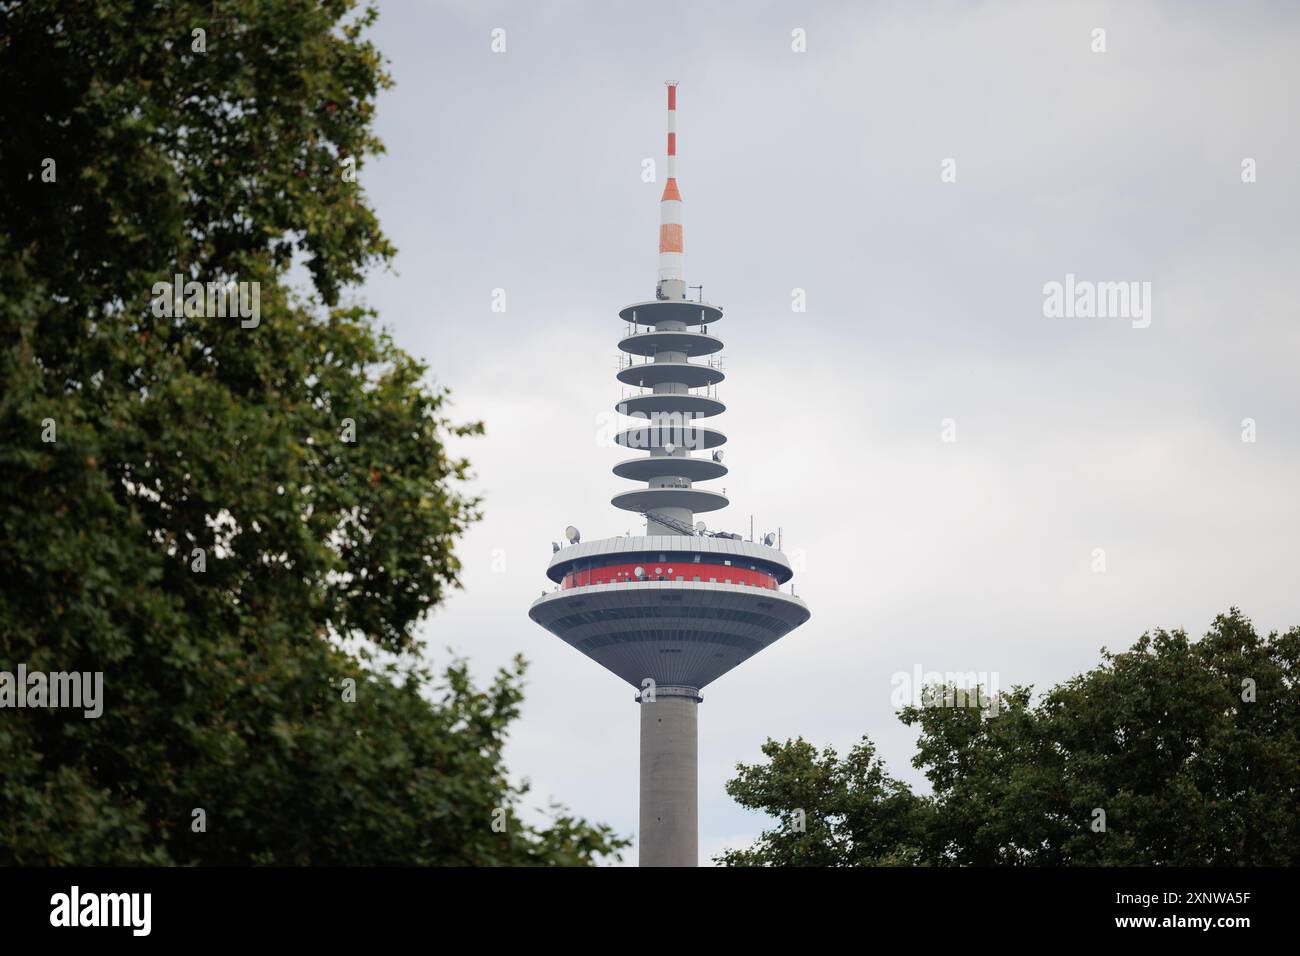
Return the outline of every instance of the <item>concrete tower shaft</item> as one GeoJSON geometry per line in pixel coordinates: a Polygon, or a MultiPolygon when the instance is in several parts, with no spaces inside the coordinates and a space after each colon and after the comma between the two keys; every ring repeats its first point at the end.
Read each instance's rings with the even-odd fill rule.
{"type": "Polygon", "coordinates": [[[692,687],[658,687],[652,702],[644,692],[638,699],[640,704],[640,776],[642,781],[639,813],[640,835],[639,866],[692,866],[698,861],[698,705],[700,699],[692,687]]]}

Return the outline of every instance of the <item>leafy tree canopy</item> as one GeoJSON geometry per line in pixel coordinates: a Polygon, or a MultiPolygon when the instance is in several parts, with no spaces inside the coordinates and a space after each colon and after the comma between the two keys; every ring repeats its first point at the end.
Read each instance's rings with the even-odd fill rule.
{"type": "Polygon", "coordinates": [[[930,781],[933,793],[921,796],[889,776],[866,737],[842,759],[831,747],[819,752],[803,739],[763,745],[767,764],[741,765],[726,789],[742,806],[763,811],[782,821],[747,849],[725,851],[717,861],[727,865],[1297,865],[1300,854],[1300,628],[1264,637],[1234,608],[1196,642],[1181,631],[1147,633],[1125,653],[1104,652],[1101,666],[1051,689],[1035,705],[1026,686],[971,707],[908,706],[899,713],[904,723],[920,728],[915,764],[930,781]]]}
{"type": "Polygon", "coordinates": [[[509,784],[500,748],[520,701],[521,664],[478,690],[457,661],[439,679],[413,665],[418,621],[458,582],[454,541],[477,516],[477,502],[459,490],[469,465],[446,452],[446,437],[481,431],[445,418],[446,396],[344,291],[393,254],[361,189],[367,159],[382,149],[371,128],[376,94],[389,84],[380,54],[363,36],[376,14],[349,1],[0,3],[0,533],[0,670],[104,672],[104,712],[97,720],[59,709],[0,710],[0,863],[585,863],[626,843],[557,809],[545,826],[525,826],[514,814],[524,790],[509,784]],[[174,308],[154,288],[180,274],[185,281],[258,284],[257,321],[174,308]],[[288,278],[298,262],[311,280],[296,292],[288,278]]]}

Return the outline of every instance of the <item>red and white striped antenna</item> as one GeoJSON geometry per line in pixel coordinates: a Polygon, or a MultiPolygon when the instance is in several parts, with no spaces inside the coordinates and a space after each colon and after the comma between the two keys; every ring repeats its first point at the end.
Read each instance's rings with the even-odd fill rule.
{"type": "Polygon", "coordinates": [[[661,213],[657,299],[685,299],[685,294],[682,201],[676,178],[677,137],[676,132],[676,97],[677,81],[667,82],[667,179],[661,199],[661,213]]]}

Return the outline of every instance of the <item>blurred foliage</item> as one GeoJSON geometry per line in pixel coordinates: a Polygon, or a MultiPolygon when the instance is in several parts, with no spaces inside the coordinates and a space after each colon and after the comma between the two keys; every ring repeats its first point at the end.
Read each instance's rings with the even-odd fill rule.
{"type": "Polygon", "coordinates": [[[820,752],[802,739],[763,745],[767,764],[741,765],[726,789],[742,806],[766,812],[782,822],[747,849],[725,851],[716,861],[728,865],[1070,865],[1295,866],[1300,857],[1300,628],[1264,637],[1234,608],[1197,642],[1180,631],[1146,633],[1125,653],[1104,652],[1101,665],[1054,688],[1032,705],[1030,688],[1016,687],[979,707],[909,706],[899,712],[904,723],[920,728],[915,764],[931,782],[932,793],[921,797],[887,774],[866,737],[842,759],[829,747],[820,752]],[[1094,829],[1097,808],[1104,811],[1105,831],[1094,829]],[[792,824],[802,810],[804,829],[792,824]]]}
{"type": "Polygon", "coordinates": [[[501,672],[487,690],[476,689],[460,661],[439,677],[417,668],[416,624],[458,583],[454,541],[477,516],[477,502],[457,490],[469,464],[448,454],[445,439],[482,430],[445,419],[446,393],[425,383],[427,370],[378,329],[372,313],[340,295],[393,253],[361,191],[366,159],[382,149],[371,128],[376,94],[389,83],[378,51],[362,36],[376,14],[346,1],[68,2],[0,2],[0,513],[0,669],[104,671],[105,712],[98,720],[61,710],[0,710],[0,862],[14,864],[579,864],[627,844],[555,807],[543,825],[526,826],[515,814],[526,788],[510,785],[500,751],[521,699],[522,663],[501,672]],[[260,282],[260,325],[245,329],[238,318],[156,317],[151,290],[177,273],[194,280],[260,282]],[[191,809],[207,811],[207,833],[191,832],[191,809]],[[505,833],[491,828],[494,809],[506,809],[505,833]],[[355,704],[342,699],[346,679],[356,680],[355,704]],[[355,422],[355,443],[342,440],[345,419],[355,422]],[[194,571],[195,548],[204,550],[206,570],[194,571]],[[291,292],[293,268],[310,277],[291,292]],[[58,440],[41,440],[50,419],[58,440]]]}

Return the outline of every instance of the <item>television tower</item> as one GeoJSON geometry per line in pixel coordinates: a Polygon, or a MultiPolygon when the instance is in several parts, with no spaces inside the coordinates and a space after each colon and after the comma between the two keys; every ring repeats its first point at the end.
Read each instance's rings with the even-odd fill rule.
{"type": "Polygon", "coordinates": [[[725,377],[714,361],[691,362],[719,352],[724,344],[708,331],[722,319],[722,308],[687,298],[683,257],[682,200],[677,182],[676,83],[668,83],[667,177],[660,204],[659,267],[655,299],[629,305],[618,313],[628,326],[618,348],[629,356],[616,378],[634,391],[616,409],[637,422],[615,436],[617,445],[647,453],[615,464],[613,474],[642,484],[613,496],[612,505],[646,518],[645,534],[584,541],[571,525],[566,531],[567,546],[555,544],[547,575],[558,586],[532,603],[530,618],[635,687],[640,708],[640,819],[639,862],[640,866],[694,866],[698,863],[697,782],[697,709],[702,688],[810,618],[803,600],[780,589],[794,574],[771,533],[754,543],[737,534],[708,531],[694,516],[726,507],[726,496],[695,484],[727,475],[720,450],[726,435],[696,423],[725,410],[713,387],[725,377]]]}

